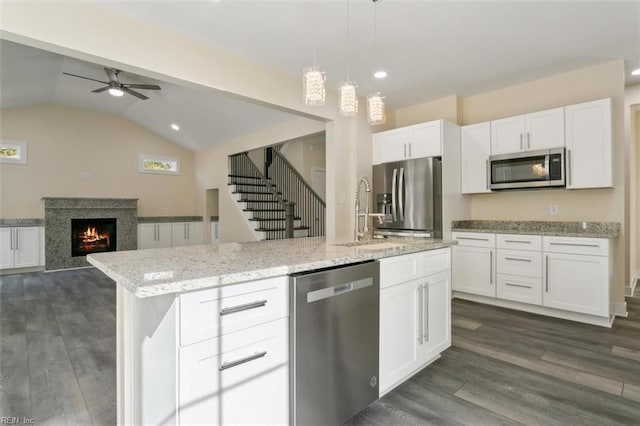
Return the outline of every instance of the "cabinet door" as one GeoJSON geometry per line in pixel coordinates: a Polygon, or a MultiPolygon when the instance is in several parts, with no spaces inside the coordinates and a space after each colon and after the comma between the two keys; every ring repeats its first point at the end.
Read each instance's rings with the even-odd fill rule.
{"type": "Polygon", "coordinates": [[[219,222],[211,222],[211,242],[212,244],[219,243],[219,222]]]}
{"type": "Polygon", "coordinates": [[[450,271],[426,277],[426,282],[423,287],[423,307],[424,311],[422,317],[425,322],[422,328],[424,334],[423,357],[423,363],[428,362],[451,345],[451,286],[450,271]]]}
{"type": "Polygon", "coordinates": [[[18,227],[14,229],[15,236],[14,249],[14,267],[19,268],[40,266],[40,231],[39,227],[18,227]]]}
{"type": "Polygon", "coordinates": [[[497,120],[491,121],[491,155],[495,155],[519,152],[525,150],[524,138],[525,128],[525,116],[518,116],[497,120]]]}
{"type": "Polygon", "coordinates": [[[409,144],[407,148],[407,158],[417,158],[437,156],[442,156],[442,149],[441,145],[442,141],[442,122],[440,120],[430,122],[412,126],[409,127],[409,144]]]}
{"type": "Polygon", "coordinates": [[[187,228],[188,245],[197,245],[202,244],[203,238],[203,226],[202,222],[187,222],[188,230],[187,228]]]}
{"type": "Polygon", "coordinates": [[[406,128],[401,128],[374,134],[372,138],[373,144],[373,165],[378,164],[404,160],[408,156],[409,130],[406,128]]]}
{"type": "Polygon", "coordinates": [[[496,297],[495,272],[495,249],[476,247],[453,246],[453,257],[452,284],[453,290],[459,291],[492,297],[496,297]]]}
{"type": "Polygon", "coordinates": [[[185,347],[180,349],[179,370],[179,423],[183,425],[210,424],[225,425],[257,424],[286,425],[289,421],[289,408],[288,317],[280,320],[270,322],[242,331],[225,335],[185,347]]]}
{"type": "Polygon", "coordinates": [[[423,281],[415,280],[381,290],[380,297],[380,378],[379,389],[381,395],[386,393],[418,368],[421,362],[420,327],[420,318],[419,311],[421,307],[420,294],[423,281]]]}
{"type": "Polygon", "coordinates": [[[491,152],[491,126],[489,122],[473,125],[461,127],[461,188],[463,194],[482,193],[491,192],[489,188],[489,182],[488,163],[491,152]]]}
{"type": "Polygon", "coordinates": [[[156,247],[157,232],[156,223],[143,223],[138,225],[138,249],[148,249],[156,247]]]}
{"type": "Polygon", "coordinates": [[[156,242],[156,248],[166,248],[172,246],[172,230],[171,223],[157,223],[157,232],[158,238],[156,242]]]}
{"type": "Polygon", "coordinates": [[[14,267],[14,246],[15,242],[14,233],[14,228],[4,227],[0,229],[0,269],[8,269],[14,267]]]}
{"type": "Polygon", "coordinates": [[[175,222],[171,224],[171,236],[172,246],[176,247],[189,245],[188,234],[188,223],[184,222],[175,222]]]}
{"type": "Polygon", "coordinates": [[[566,156],[567,189],[612,187],[612,139],[611,116],[611,99],[605,99],[596,101],[565,107],[566,156]]]}
{"type": "Polygon", "coordinates": [[[526,121],[526,132],[524,138],[525,150],[535,150],[565,147],[564,120],[564,108],[554,108],[556,109],[547,110],[525,115],[526,121]]]}
{"type": "Polygon", "coordinates": [[[544,270],[544,277],[543,306],[599,316],[609,316],[609,278],[608,257],[554,253],[545,253],[544,270]]]}

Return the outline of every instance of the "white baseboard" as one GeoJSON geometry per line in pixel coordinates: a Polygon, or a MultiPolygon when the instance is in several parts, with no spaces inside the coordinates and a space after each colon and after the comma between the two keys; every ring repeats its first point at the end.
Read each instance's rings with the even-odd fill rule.
{"type": "Polygon", "coordinates": [[[626,302],[621,302],[623,303],[615,303],[613,306],[614,311],[614,315],[620,317],[627,317],[628,315],[626,302]]]}

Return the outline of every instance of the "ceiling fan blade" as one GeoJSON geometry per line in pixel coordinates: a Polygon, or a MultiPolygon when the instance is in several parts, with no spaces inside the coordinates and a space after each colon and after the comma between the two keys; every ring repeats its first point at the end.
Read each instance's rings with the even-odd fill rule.
{"type": "Polygon", "coordinates": [[[146,100],[148,99],[148,97],[142,94],[130,89],[126,87],[122,87],[122,90],[127,93],[139,98],[139,99],[146,100]]]}
{"type": "Polygon", "coordinates": [[[104,67],[104,69],[110,81],[118,82],[118,73],[119,71],[114,68],[110,68],[104,67]]]}
{"type": "Polygon", "coordinates": [[[103,84],[109,84],[109,82],[107,82],[91,78],[74,74],[63,72],[62,74],[71,76],[79,78],[93,81],[102,83],[103,84]]]}
{"type": "Polygon", "coordinates": [[[91,93],[100,93],[105,91],[109,89],[110,87],[111,86],[106,86],[101,88],[91,91],[93,92],[91,93]]]}
{"type": "Polygon", "coordinates": [[[157,90],[161,90],[161,87],[157,85],[143,84],[123,84],[123,87],[136,89],[157,90]]]}

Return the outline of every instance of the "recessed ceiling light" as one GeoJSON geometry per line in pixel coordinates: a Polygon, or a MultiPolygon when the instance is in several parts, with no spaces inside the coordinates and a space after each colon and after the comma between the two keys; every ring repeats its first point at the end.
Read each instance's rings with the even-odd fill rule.
{"type": "Polygon", "coordinates": [[[181,130],[180,129],[179,125],[178,125],[174,123],[173,125],[172,123],[170,127],[174,130],[177,131],[181,130]]]}
{"type": "Polygon", "coordinates": [[[640,76],[640,68],[636,69],[631,72],[631,75],[636,76],[640,76]]]}
{"type": "Polygon", "coordinates": [[[379,70],[374,73],[374,77],[378,79],[382,79],[386,78],[388,74],[387,72],[383,70],[379,70]]]}

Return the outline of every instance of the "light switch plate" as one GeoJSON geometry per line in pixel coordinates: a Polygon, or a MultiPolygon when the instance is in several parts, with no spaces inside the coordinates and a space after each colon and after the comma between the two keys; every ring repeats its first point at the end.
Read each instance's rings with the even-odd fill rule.
{"type": "Polygon", "coordinates": [[[550,204],[549,211],[551,215],[557,215],[559,211],[558,206],[557,204],[550,204]]]}

